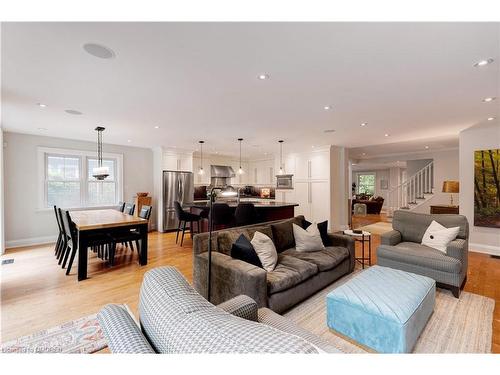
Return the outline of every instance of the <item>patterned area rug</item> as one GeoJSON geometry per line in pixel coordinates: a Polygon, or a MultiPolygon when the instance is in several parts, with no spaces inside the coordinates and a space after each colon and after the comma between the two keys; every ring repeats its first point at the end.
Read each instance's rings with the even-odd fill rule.
{"type": "Polygon", "coordinates": [[[61,325],[37,332],[2,344],[2,353],[72,353],[87,354],[96,352],[106,347],[107,344],[97,320],[96,313],[82,318],[65,323],[61,325]]]}
{"type": "MultiPolygon", "coordinates": [[[[462,292],[458,300],[447,290],[437,289],[435,307],[434,312],[421,335],[413,351],[415,353],[491,353],[493,314],[495,303],[492,299],[482,296],[466,292],[462,292]]],[[[365,350],[351,342],[331,332],[326,323],[326,295],[331,291],[361,271],[355,271],[354,273],[322,290],[288,312],[284,315],[306,329],[321,337],[345,353],[365,353],[365,350]]]]}
{"type": "Polygon", "coordinates": [[[373,234],[380,235],[384,233],[388,232],[392,230],[392,223],[386,222],[377,222],[372,224],[361,227],[355,229],[359,229],[367,231],[373,234]]]}

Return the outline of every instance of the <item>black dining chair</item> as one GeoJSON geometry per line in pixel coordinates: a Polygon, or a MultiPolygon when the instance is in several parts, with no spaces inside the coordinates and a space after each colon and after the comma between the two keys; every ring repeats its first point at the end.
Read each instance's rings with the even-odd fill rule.
{"type": "Polygon", "coordinates": [[[257,212],[253,203],[246,202],[242,203],[240,202],[236,208],[234,216],[235,218],[235,222],[236,226],[242,226],[254,224],[257,222],[257,212]]]}
{"type": "Polygon", "coordinates": [[[59,259],[61,253],[63,249],[63,243],[64,245],[63,238],[63,232],[58,210],[55,204],[54,206],[54,211],[56,219],[58,230],[58,235],[55,247],[55,253],[56,259],[59,259]]]}
{"type": "Polygon", "coordinates": [[[135,209],[135,204],[129,203],[125,203],[124,206],[124,210],[122,212],[129,215],[134,215],[135,209]]]}
{"type": "Polygon", "coordinates": [[[125,206],[125,202],[119,201],[118,205],[116,209],[121,212],[124,212],[125,206]]]}
{"type": "Polygon", "coordinates": [[[234,225],[234,217],[233,210],[228,204],[224,203],[214,203],[209,214],[211,217],[213,227],[212,230],[224,229],[225,228],[230,227],[234,225]]]}
{"type": "MultiPolygon", "coordinates": [[[[135,249],[132,244],[134,241],[139,252],[140,247],[139,242],[141,235],[138,230],[133,229],[131,230],[124,231],[121,233],[115,234],[110,236],[111,242],[110,252],[109,257],[110,264],[113,265],[116,251],[116,247],[117,243],[129,244],[132,251],[135,249]]],[[[143,205],[139,213],[139,217],[144,219],[149,220],[151,215],[152,210],[152,206],[143,205]]]]}
{"type": "Polygon", "coordinates": [[[174,201],[174,205],[176,216],[179,222],[176,234],[176,244],[178,241],[179,234],[182,226],[182,233],[180,245],[182,246],[183,242],[184,236],[186,229],[189,229],[192,237],[193,229],[193,223],[196,222],[197,224],[197,232],[200,233],[200,223],[201,217],[199,215],[184,211],[179,201],[174,201]],[[187,227],[187,223],[189,223],[189,227],[187,227]]]}

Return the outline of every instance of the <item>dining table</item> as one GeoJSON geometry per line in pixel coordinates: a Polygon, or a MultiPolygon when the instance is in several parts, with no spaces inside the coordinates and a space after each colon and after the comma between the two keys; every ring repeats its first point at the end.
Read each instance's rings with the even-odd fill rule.
{"type": "Polygon", "coordinates": [[[71,219],[76,228],[78,241],[78,281],[85,280],[87,277],[89,240],[97,235],[101,235],[105,234],[111,236],[114,234],[123,233],[124,230],[137,230],[140,236],[139,261],[140,265],[147,265],[148,243],[148,220],[121,212],[114,209],[93,209],[91,210],[70,210],[71,219]]]}

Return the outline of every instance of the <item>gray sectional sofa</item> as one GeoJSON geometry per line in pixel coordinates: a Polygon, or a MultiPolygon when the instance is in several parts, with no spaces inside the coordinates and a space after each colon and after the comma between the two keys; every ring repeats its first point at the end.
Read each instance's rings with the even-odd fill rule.
{"type": "Polygon", "coordinates": [[[434,215],[397,210],[394,214],[392,224],[393,230],[381,235],[381,244],[377,249],[377,265],[394,268],[430,277],[437,281],[437,286],[449,289],[453,292],[454,296],[458,298],[461,290],[466,281],[468,265],[468,248],[469,226],[466,216],[451,214],[444,214],[434,215]],[[433,220],[448,228],[453,227],[460,227],[457,238],[449,243],[445,253],[421,244],[424,233],[433,220]]]}
{"type": "Polygon", "coordinates": [[[338,353],[338,350],[320,338],[305,330],[294,323],[266,308],[258,309],[256,302],[246,296],[238,296],[218,306],[214,306],[197,293],[174,267],[160,267],[146,272],[141,288],[139,306],[140,324],[138,324],[125,306],[113,304],[107,305],[98,313],[98,320],[112,353],[131,353],[142,354],[165,353],[319,353],[323,352],[338,353]]]}
{"type": "MultiPolygon", "coordinates": [[[[293,237],[292,222],[302,227],[304,220],[303,215],[291,219],[243,227],[233,228],[214,232],[212,239],[212,260],[211,303],[221,303],[242,294],[249,296],[256,301],[259,307],[266,307],[278,313],[285,311],[338,279],[354,270],[354,242],[349,236],[328,234],[330,245],[323,250],[305,253],[296,251],[293,237]],[[231,246],[242,233],[250,240],[256,231],[266,234],[273,240],[279,254],[278,264],[273,272],[267,272],[261,268],[231,257],[231,246]]],[[[206,296],[207,283],[208,245],[208,232],[194,236],[193,282],[195,289],[202,295],[206,296]]]]}

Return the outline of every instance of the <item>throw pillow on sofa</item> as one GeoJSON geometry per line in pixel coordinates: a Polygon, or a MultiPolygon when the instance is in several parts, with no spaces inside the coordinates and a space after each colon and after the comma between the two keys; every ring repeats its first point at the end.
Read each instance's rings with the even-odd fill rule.
{"type": "MultiPolygon", "coordinates": [[[[330,246],[332,245],[330,237],[328,235],[328,220],[325,220],[325,221],[318,223],[317,226],[319,230],[323,243],[325,247],[330,246]]],[[[303,225],[303,229],[307,229],[312,223],[306,220],[304,220],[303,225]]]]}
{"type": "Polygon", "coordinates": [[[250,241],[262,265],[262,268],[268,272],[270,272],[274,270],[276,266],[278,259],[277,251],[273,242],[270,237],[260,232],[256,231],[254,234],[253,239],[250,241]]]}
{"type": "Polygon", "coordinates": [[[437,222],[433,220],[427,229],[423,236],[421,244],[438,250],[446,253],[446,249],[449,243],[455,239],[459,233],[460,227],[447,228],[437,222]]]}
{"type": "Polygon", "coordinates": [[[297,225],[293,223],[293,231],[295,240],[296,248],[297,252],[309,252],[322,250],[325,248],[317,225],[310,225],[306,230],[297,225]]]}
{"type": "Polygon", "coordinates": [[[255,250],[250,242],[245,235],[241,234],[239,238],[233,244],[231,250],[231,256],[232,258],[241,260],[261,268],[263,268],[262,264],[255,250]]]}

